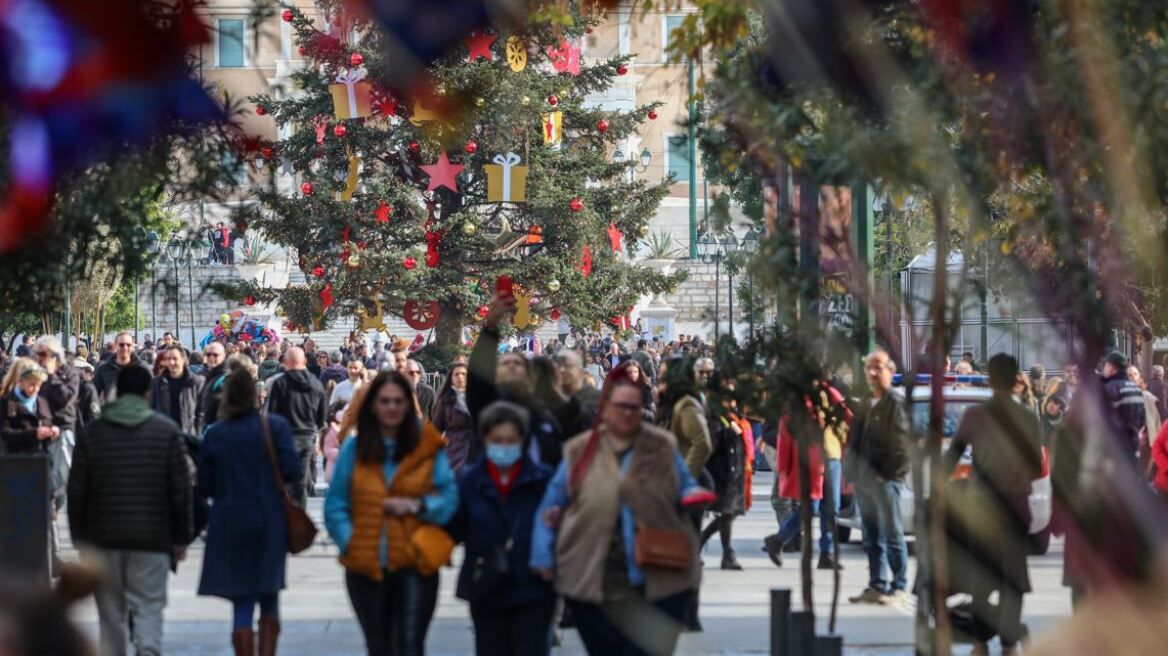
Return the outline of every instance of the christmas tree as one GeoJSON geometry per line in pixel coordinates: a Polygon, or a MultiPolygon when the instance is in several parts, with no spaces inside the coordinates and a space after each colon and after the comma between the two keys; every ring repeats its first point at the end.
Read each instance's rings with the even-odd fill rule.
{"type": "Polygon", "coordinates": [[[608,148],[656,117],[654,104],[623,111],[605,111],[586,101],[585,95],[603,91],[628,70],[629,55],[589,64],[581,59],[580,41],[602,18],[574,4],[554,22],[531,18],[520,32],[502,33],[482,29],[428,68],[425,83],[397,93],[389,44],[375,24],[347,16],[325,2],[320,25],[294,8],[283,11],[309,64],[293,76],[296,91],[281,99],[265,95],[251,98],[257,113],[271,116],[289,135],[277,143],[257,146],[272,169],[289,164],[298,177],[291,196],[271,186],[260,193],[262,205],[250,222],[269,240],[295,251],[309,284],[281,290],[248,288],[235,293],[276,302],[293,330],[320,330],[339,319],[357,316],[361,328],[378,328],[382,315],[400,315],[417,330],[434,330],[437,343],[446,350],[458,345],[463,327],[479,319],[501,275],[512,278],[518,305],[514,326],[525,331],[566,314],[575,327],[620,322],[643,294],[667,290],[679,280],[633,264],[629,252],[667,192],[667,184],[631,180],[628,162],[613,162],[608,148]]]}

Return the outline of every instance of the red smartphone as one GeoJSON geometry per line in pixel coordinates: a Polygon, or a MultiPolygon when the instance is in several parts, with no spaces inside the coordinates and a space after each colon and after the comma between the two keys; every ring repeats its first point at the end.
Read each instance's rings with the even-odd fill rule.
{"type": "Polygon", "coordinates": [[[496,285],[496,294],[504,296],[509,296],[513,295],[513,281],[510,275],[502,275],[497,278],[496,285]]]}

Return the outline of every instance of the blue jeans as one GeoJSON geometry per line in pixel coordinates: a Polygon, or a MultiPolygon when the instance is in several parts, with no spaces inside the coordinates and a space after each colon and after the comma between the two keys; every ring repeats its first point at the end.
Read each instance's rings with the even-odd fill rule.
{"type": "MultiPolygon", "coordinates": [[[[801,524],[801,513],[800,509],[796,508],[785,517],[781,523],[777,535],[777,540],[780,545],[784,544],[800,534],[801,524]]],[[[822,503],[817,499],[810,500],[811,506],[811,514],[813,515],[818,513],[822,503]]]]}
{"type": "Polygon", "coordinates": [[[869,561],[869,587],[884,593],[907,590],[907,566],[908,554],[899,502],[904,483],[897,481],[872,481],[857,486],[855,497],[860,508],[863,533],[863,545],[869,561]],[[885,562],[891,570],[892,582],[890,586],[885,576],[885,562]]]}
{"type": "Polygon", "coordinates": [[[821,533],[819,544],[821,554],[834,554],[834,526],[839,513],[841,490],[841,461],[837,459],[827,459],[825,463],[823,490],[823,498],[819,506],[821,533]]]}

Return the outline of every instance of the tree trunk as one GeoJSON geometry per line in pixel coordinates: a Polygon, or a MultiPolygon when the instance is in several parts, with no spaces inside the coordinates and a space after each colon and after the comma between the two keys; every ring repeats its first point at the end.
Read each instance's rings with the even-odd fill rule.
{"type": "Polygon", "coordinates": [[[449,299],[441,304],[441,313],[434,331],[434,342],[444,353],[454,354],[461,344],[462,325],[462,311],[458,301],[449,299]]]}

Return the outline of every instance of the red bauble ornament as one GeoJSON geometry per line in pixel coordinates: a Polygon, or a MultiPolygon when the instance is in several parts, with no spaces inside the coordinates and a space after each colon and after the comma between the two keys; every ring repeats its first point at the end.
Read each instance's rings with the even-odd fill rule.
{"type": "Polygon", "coordinates": [[[292,22],[294,15],[293,10],[287,9],[282,12],[282,20],[285,22],[292,22]]]}
{"type": "Polygon", "coordinates": [[[602,120],[598,122],[597,127],[598,131],[602,134],[606,133],[609,128],[609,122],[606,120],[602,120]]]}
{"type": "Polygon", "coordinates": [[[332,24],[337,27],[341,27],[342,25],[342,20],[339,14],[338,16],[333,19],[332,24]]]}
{"type": "Polygon", "coordinates": [[[488,306],[483,305],[478,307],[478,313],[479,317],[484,319],[488,316],[490,311],[488,306]]]}
{"type": "Polygon", "coordinates": [[[303,46],[299,46],[298,49],[298,53],[302,56],[306,55],[307,53],[307,48],[303,46]]]}
{"type": "Polygon", "coordinates": [[[270,147],[263,147],[260,152],[263,158],[269,160],[271,159],[274,153],[273,149],[270,147]]]}
{"type": "Polygon", "coordinates": [[[411,270],[415,269],[417,265],[417,261],[412,257],[408,257],[403,260],[403,265],[407,270],[411,270]]]}
{"type": "Polygon", "coordinates": [[[304,182],[301,186],[301,191],[304,196],[312,195],[314,191],[314,185],[310,182],[304,182]]]}
{"type": "Polygon", "coordinates": [[[475,141],[468,141],[464,148],[465,152],[469,154],[473,154],[477,151],[478,145],[475,141]]]}
{"type": "Polygon", "coordinates": [[[247,295],[244,300],[244,304],[247,306],[254,306],[257,302],[255,297],[251,295],[247,295]]]}
{"type": "Polygon", "coordinates": [[[556,95],[552,95],[547,99],[547,103],[552,106],[556,106],[558,104],[559,100],[556,95]]]}
{"type": "Polygon", "coordinates": [[[622,76],[627,74],[629,69],[626,65],[619,65],[616,70],[618,74],[622,76]]]}
{"type": "Polygon", "coordinates": [[[416,153],[420,151],[420,143],[416,141],[412,141],[408,146],[410,151],[416,153]]]}
{"type": "Polygon", "coordinates": [[[321,265],[317,265],[312,270],[313,274],[317,277],[322,277],[325,272],[325,268],[321,265]]]}
{"type": "Polygon", "coordinates": [[[579,212],[583,210],[584,205],[583,201],[579,198],[572,198],[569,204],[570,208],[573,212],[579,212]]]}
{"type": "Polygon", "coordinates": [[[357,67],[362,65],[364,60],[362,53],[352,53],[350,60],[352,67],[357,67]]]}
{"type": "Polygon", "coordinates": [[[344,124],[337,124],[334,128],[333,132],[336,137],[341,138],[345,136],[347,129],[344,124]]]}
{"type": "Polygon", "coordinates": [[[593,32],[593,28],[591,27],[587,27],[585,31],[587,33],[585,34],[591,35],[593,32]]]}
{"type": "Polygon", "coordinates": [[[658,118],[658,114],[655,110],[651,110],[648,114],[648,118],[651,120],[655,120],[658,118]]]}
{"type": "Polygon", "coordinates": [[[261,116],[266,114],[267,112],[265,108],[261,105],[257,105],[255,108],[255,112],[256,114],[261,116]]]}
{"type": "Polygon", "coordinates": [[[552,309],[549,314],[549,318],[554,321],[559,321],[562,317],[562,312],[558,309],[552,309]]]}

